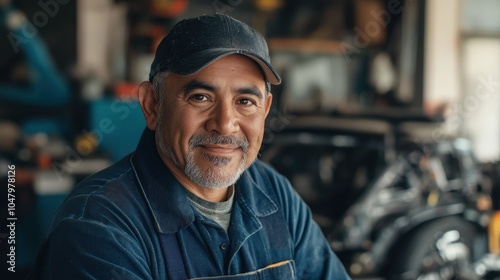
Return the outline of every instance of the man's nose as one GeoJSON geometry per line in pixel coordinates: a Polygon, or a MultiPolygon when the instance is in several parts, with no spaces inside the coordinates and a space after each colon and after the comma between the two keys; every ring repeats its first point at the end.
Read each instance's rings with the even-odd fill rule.
{"type": "Polygon", "coordinates": [[[239,127],[238,122],[238,113],[233,105],[231,101],[221,101],[213,110],[209,118],[206,123],[206,127],[207,131],[214,132],[220,135],[229,135],[233,134],[238,131],[239,127]]]}

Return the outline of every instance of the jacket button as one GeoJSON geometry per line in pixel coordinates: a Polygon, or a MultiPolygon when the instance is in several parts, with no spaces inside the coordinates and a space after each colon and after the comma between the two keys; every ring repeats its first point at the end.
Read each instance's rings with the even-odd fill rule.
{"type": "Polygon", "coordinates": [[[227,248],[227,244],[225,243],[221,243],[220,246],[221,251],[222,250],[226,250],[227,248]]]}

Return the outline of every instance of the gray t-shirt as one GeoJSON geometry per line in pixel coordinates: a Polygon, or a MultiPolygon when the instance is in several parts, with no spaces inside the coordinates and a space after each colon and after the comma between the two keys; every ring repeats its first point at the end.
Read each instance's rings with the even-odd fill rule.
{"type": "Polygon", "coordinates": [[[209,218],[213,220],[219,224],[223,228],[227,231],[228,230],[231,217],[231,212],[234,199],[234,189],[231,190],[231,195],[228,200],[221,202],[213,202],[205,200],[186,190],[186,195],[188,199],[192,206],[204,216],[209,218]]]}

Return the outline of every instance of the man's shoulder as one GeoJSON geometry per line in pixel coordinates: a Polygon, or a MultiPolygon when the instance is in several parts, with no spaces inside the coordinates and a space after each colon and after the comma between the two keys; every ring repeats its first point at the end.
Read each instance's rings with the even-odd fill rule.
{"type": "Polygon", "coordinates": [[[256,160],[249,168],[248,171],[251,175],[253,179],[257,181],[258,180],[262,179],[271,182],[274,186],[274,183],[281,183],[279,184],[285,183],[286,179],[285,177],[276,171],[273,167],[266,163],[260,160],[256,160]]]}
{"type": "Polygon", "coordinates": [[[135,180],[135,176],[128,157],[101,171],[98,172],[88,177],[76,185],[59,208],[54,217],[54,225],[59,221],[67,219],[81,219],[99,221],[106,218],[107,213],[113,216],[112,212],[120,212],[133,209],[129,205],[141,205],[134,202],[141,199],[140,191],[135,180]]]}
{"type": "Polygon", "coordinates": [[[135,183],[133,170],[130,161],[130,156],[128,156],[116,163],[102,170],[91,175],[80,182],[74,187],[73,191],[69,194],[68,198],[75,196],[95,196],[102,195],[106,196],[111,190],[121,192],[126,190],[125,186],[135,183]]]}
{"type": "Polygon", "coordinates": [[[287,178],[278,172],[271,166],[268,164],[257,159],[251,166],[248,170],[249,175],[259,188],[272,197],[279,200],[288,199],[295,194],[294,193],[293,189],[287,178]]]}

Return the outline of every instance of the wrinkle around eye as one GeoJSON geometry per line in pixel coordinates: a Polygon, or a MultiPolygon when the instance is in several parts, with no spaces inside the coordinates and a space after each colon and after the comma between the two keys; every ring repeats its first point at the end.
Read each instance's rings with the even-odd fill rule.
{"type": "Polygon", "coordinates": [[[238,99],[237,104],[248,107],[253,106],[257,106],[258,108],[258,102],[250,98],[240,98],[242,99],[238,99]]]}
{"type": "Polygon", "coordinates": [[[188,97],[189,100],[192,100],[196,102],[200,102],[209,101],[210,99],[209,97],[203,94],[194,94],[188,97]]]}

